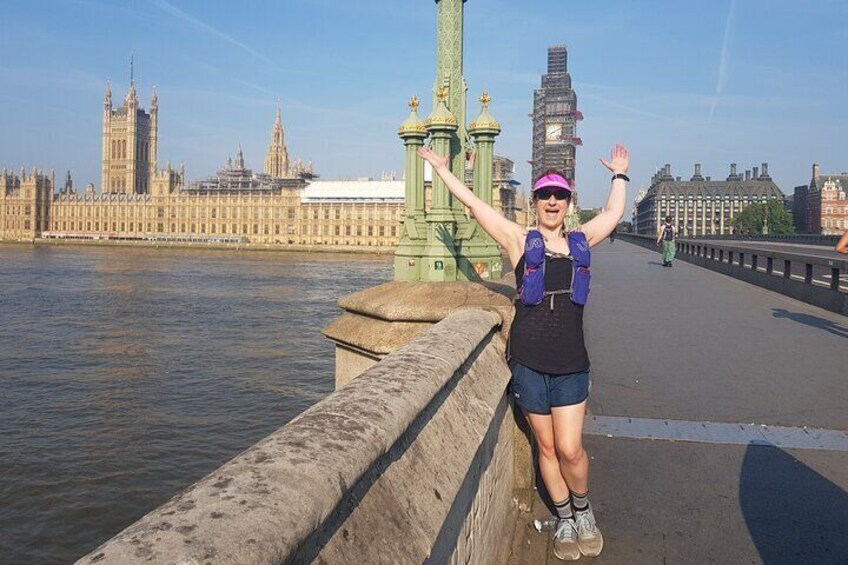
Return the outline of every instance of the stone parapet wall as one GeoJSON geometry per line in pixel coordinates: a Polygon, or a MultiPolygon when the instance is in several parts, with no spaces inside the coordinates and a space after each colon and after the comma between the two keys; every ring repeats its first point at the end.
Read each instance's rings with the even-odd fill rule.
{"type": "Polygon", "coordinates": [[[498,313],[466,308],[449,316],[274,433],[155,510],[83,558],[80,563],[496,563],[505,563],[513,520],[513,419],[504,390],[509,379],[498,313]]]}

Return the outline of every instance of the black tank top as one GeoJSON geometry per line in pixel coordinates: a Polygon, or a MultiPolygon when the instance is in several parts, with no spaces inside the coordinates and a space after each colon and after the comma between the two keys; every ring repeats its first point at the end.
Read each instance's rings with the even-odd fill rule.
{"type": "Polygon", "coordinates": [[[674,231],[672,227],[667,225],[664,228],[664,240],[667,241],[674,241],[674,231]]]}
{"type": "MultiPolygon", "coordinates": [[[[587,371],[590,364],[584,341],[583,324],[583,307],[573,303],[568,294],[556,294],[545,297],[541,304],[529,307],[519,300],[515,300],[515,316],[511,327],[509,341],[509,358],[539,372],[559,375],[587,371]]],[[[572,275],[572,263],[570,258],[547,255],[545,269],[545,292],[570,289],[572,275]]],[[[524,269],[523,255],[514,269],[519,292],[520,291],[524,269]]]]}

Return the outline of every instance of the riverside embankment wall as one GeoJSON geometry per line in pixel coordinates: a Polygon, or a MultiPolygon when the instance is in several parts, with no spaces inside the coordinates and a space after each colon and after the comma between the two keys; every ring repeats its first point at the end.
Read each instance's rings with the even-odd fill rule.
{"type": "Polygon", "coordinates": [[[229,563],[260,564],[299,563],[505,563],[514,519],[513,490],[513,414],[504,390],[509,379],[498,313],[468,308],[452,314],[283,427],[135,523],[81,559],[79,563],[229,563]]]}

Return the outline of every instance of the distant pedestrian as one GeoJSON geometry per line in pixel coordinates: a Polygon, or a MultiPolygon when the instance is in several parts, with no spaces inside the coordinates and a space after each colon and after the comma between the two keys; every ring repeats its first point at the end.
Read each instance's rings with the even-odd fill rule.
{"type": "Polygon", "coordinates": [[[657,239],[657,245],[662,244],[663,267],[672,267],[672,262],[675,256],[676,248],[676,230],[672,223],[672,216],[666,216],[664,225],[661,227],[657,239]]]}
{"type": "Polygon", "coordinates": [[[846,230],[838,242],[835,249],[837,253],[848,254],[848,230],[846,230]]]}
{"type": "Polygon", "coordinates": [[[611,244],[615,242],[616,236],[616,231],[615,229],[610,233],[609,240],[609,241],[611,244]]]}
{"type": "Polygon", "coordinates": [[[612,150],[610,161],[600,160],[613,174],[607,206],[602,212],[575,231],[567,232],[563,224],[574,192],[562,172],[548,171],[534,182],[531,201],[539,219],[535,229],[529,230],[507,219],[479,198],[448,170],[448,157],[439,155],[426,147],[417,151],[444,181],[451,193],[470,209],[477,222],[508,254],[515,271],[518,294],[507,353],[512,376],[509,392],[527,419],[536,439],[540,474],[555,507],[557,518],[554,537],[554,553],[559,559],[576,560],[582,555],[594,557],[601,553],[603,540],[588,500],[589,459],[581,441],[589,391],[589,359],[584,340],[583,311],[589,291],[589,249],[609,236],[623,216],[629,156],[625,147],[618,145],[612,150]]]}

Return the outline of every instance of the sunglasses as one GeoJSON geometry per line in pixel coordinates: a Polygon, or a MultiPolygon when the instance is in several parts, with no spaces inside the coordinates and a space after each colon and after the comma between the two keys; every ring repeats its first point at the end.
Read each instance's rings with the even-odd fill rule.
{"type": "Polygon", "coordinates": [[[542,200],[549,200],[552,195],[559,201],[564,200],[570,198],[570,194],[568,191],[559,189],[555,190],[545,189],[544,188],[538,190],[534,193],[537,199],[542,200]]]}

